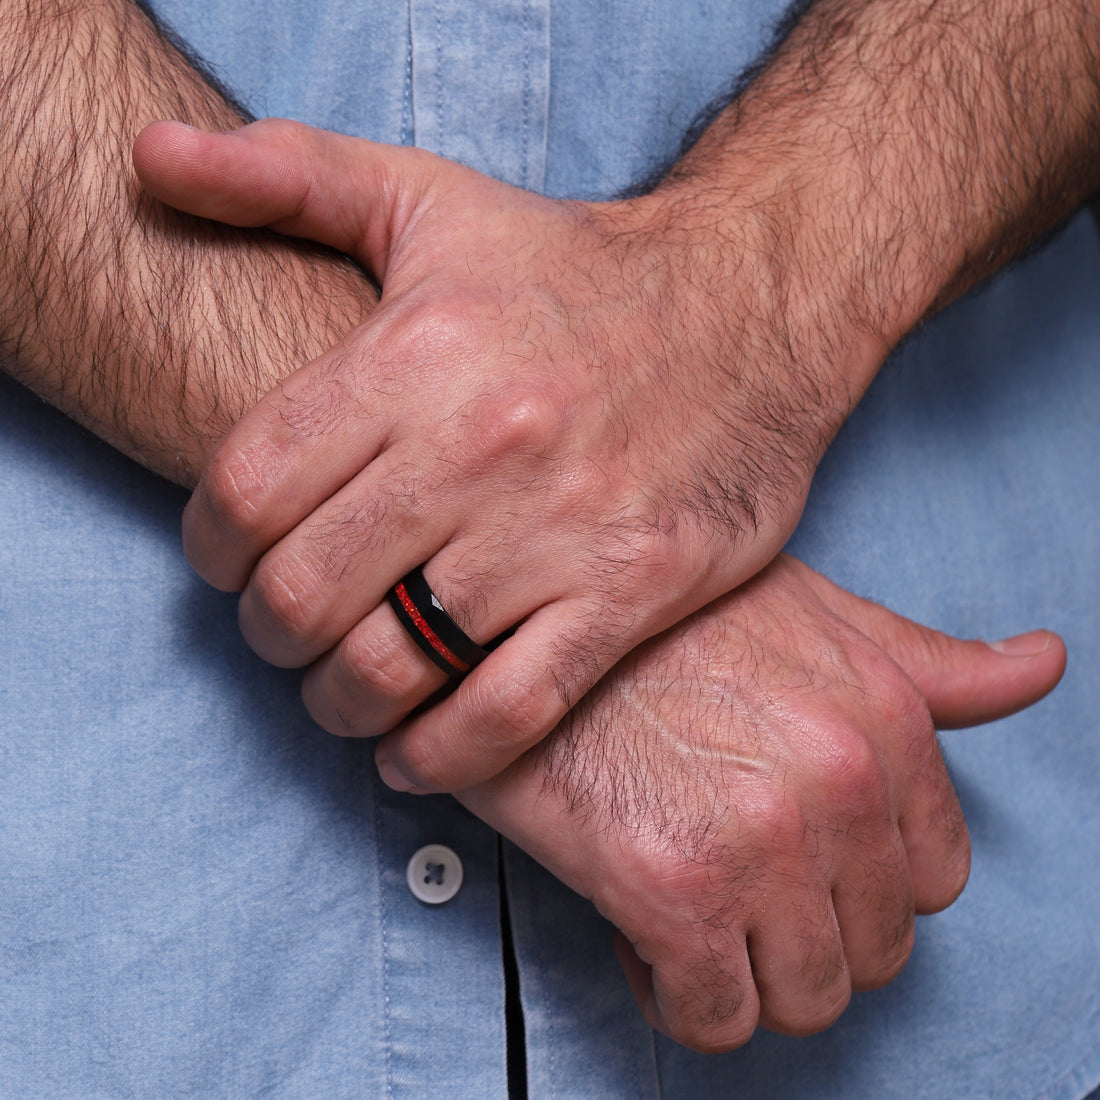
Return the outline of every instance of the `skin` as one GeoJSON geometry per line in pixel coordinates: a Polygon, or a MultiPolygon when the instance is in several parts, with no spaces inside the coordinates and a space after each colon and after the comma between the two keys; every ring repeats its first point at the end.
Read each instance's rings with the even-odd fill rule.
{"type": "MultiPolygon", "coordinates": [[[[972,722],[1027,704],[1056,681],[1064,654],[1056,638],[1045,633],[1023,640],[1024,656],[1005,655],[980,643],[956,644],[841,594],[798,564],[784,560],[743,592],[713,605],[647,646],[614,672],[556,734],[488,785],[464,790],[461,798],[594,900],[626,934],[621,958],[649,1019],[687,1043],[715,1050],[743,1040],[755,1019],[799,1033],[822,1025],[841,1009],[848,985],[873,984],[894,972],[907,950],[914,910],[947,904],[965,880],[967,845],[922,697],[941,718],[972,722]],[[790,897],[818,903],[813,933],[784,919],[764,950],[750,934],[772,925],[759,893],[731,912],[730,895],[707,884],[734,880],[763,863],[791,867],[790,897]],[[771,826],[794,838],[810,827],[825,833],[832,861],[770,842],[771,826]],[[742,694],[784,700],[778,723],[735,702],[742,694]],[[781,805],[760,777],[786,772],[792,800],[781,805]],[[893,873],[868,878],[859,855],[879,852],[893,873]],[[683,676],[686,652],[706,653],[698,678],[683,676]],[[868,824],[858,835],[827,835],[843,819],[868,824]],[[640,754],[653,764],[639,775],[630,765],[640,754]],[[784,974],[768,977],[770,959],[782,959],[784,974]],[[821,977],[806,983],[820,957],[828,962],[821,977]],[[916,772],[901,744],[928,764],[916,772]]],[[[235,125],[240,119],[131,5],[109,1],[77,7],[37,2],[0,4],[0,51],[6,123],[0,130],[0,330],[7,367],[27,384],[151,467],[189,485],[227,426],[298,362],[313,359],[369,314],[376,297],[370,285],[340,259],[283,240],[207,226],[157,206],[142,195],[126,166],[127,144],[145,121],[170,112],[211,128],[235,125]]]]}
{"type": "Polygon", "coordinates": [[[649,1024],[699,1051],[723,1051],[746,1042],[757,1025],[800,1036],[826,1027],[839,1016],[853,991],[878,987],[901,970],[914,944],[914,914],[942,910],[959,895],[968,876],[970,851],[966,826],[932,727],[978,723],[1025,704],[1053,686],[1065,664],[1059,639],[1042,630],[1000,647],[954,640],[846,593],[794,559],[783,556],[752,581],[633,653],[572,711],[555,733],[497,778],[458,797],[594,903],[619,929],[616,953],[649,1024]]]}
{"type": "Polygon", "coordinates": [[[315,246],[199,221],[156,203],[142,190],[129,165],[132,141],[144,126],[167,113],[211,128],[240,125],[243,115],[200,75],[134,4],[120,0],[64,4],[50,0],[0,0],[0,153],[5,167],[0,176],[0,361],[2,369],[127,454],[180,484],[193,485],[214,443],[262,394],[296,367],[328,349],[373,310],[378,293],[348,261],[315,246]]]}
{"type": "Polygon", "coordinates": [[[241,588],[241,627],[256,652],[279,665],[309,666],[304,693],[312,715],[332,732],[384,737],[378,756],[387,782],[402,789],[455,790],[492,775],[538,741],[629,650],[750,577],[774,557],[797,521],[818,458],[893,346],[916,323],[1003,263],[1098,186],[1100,32],[1094,4],[1029,0],[828,0],[812,7],[764,69],[651,194],[607,204],[546,201],[415,150],[388,148],[269,120],[233,134],[206,135],[166,125],[145,131],[134,150],[139,173],[155,195],[194,214],[316,239],[354,255],[385,287],[379,309],[334,351],[303,367],[240,421],[215,451],[185,515],[185,549],[198,572],[221,588],[241,588]],[[444,607],[480,643],[516,625],[516,632],[440,703],[411,715],[444,682],[381,601],[393,583],[419,564],[444,607]]]}
{"type": "MultiPolygon", "coordinates": [[[[1065,661],[1061,643],[1044,631],[1016,643],[1017,657],[978,643],[954,642],[839,591],[798,562],[782,557],[752,580],[627,656],[540,742],[494,779],[460,789],[457,797],[594,903],[622,931],[618,950],[633,991],[652,1025],[700,1051],[724,1050],[745,1042],[758,1024],[802,1035],[832,1023],[855,989],[874,988],[897,973],[912,949],[915,913],[941,910],[962,890],[970,861],[965,825],[934,734],[934,725],[982,721],[1025,705],[1053,686],[1065,661]]],[[[196,212],[311,234],[368,258],[378,205],[369,196],[400,191],[386,174],[395,156],[413,172],[443,173],[446,199],[467,202],[483,185],[479,177],[420,153],[388,150],[270,120],[232,135],[208,135],[166,124],[145,131],[134,152],[140,175],[160,196],[196,212]]],[[[285,383],[240,424],[215,453],[214,466],[258,422],[247,464],[257,491],[308,452],[323,467],[372,423],[368,410],[345,422],[340,401],[377,362],[362,358],[358,332],[335,355],[285,383]],[[335,395],[323,421],[312,420],[318,383],[335,395]]],[[[340,720],[383,676],[394,681],[409,640],[395,622],[391,631],[398,658],[385,661],[363,641],[370,617],[310,669],[306,699],[337,699],[335,729],[363,732],[340,720]]],[[[342,582],[350,569],[358,586],[368,585],[377,560],[324,562],[342,582]]],[[[312,516],[301,536],[316,561],[327,527],[312,516]]],[[[217,546],[230,556],[237,535],[228,523],[217,546]]],[[[508,189],[492,184],[490,207],[498,209],[508,189]]],[[[420,691],[436,688],[440,678],[429,665],[420,691]]],[[[399,774],[394,782],[409,789],[426,789],[399,774]]],[[[477,774],[486,761],[480,754],[464,774],[477,774]]],[[[187,522],[209,504],[199,495],[187,522]]],[[[447,271],[445,254],[428,266],[447,271]]]]}
{"type": "MultiPolygon", "coordinates": [[[[685,281],[688,252],[671,252],[675,228],[652,235],[672,214],[646,214],[630,232],[597,208],[531,196],[416,150],[385,150],[286,124],[265,122],[222,140],[167,127],[145,131],[134,150],[138,171],[158,196],[197,212],[319,237],[363,262],[386,287],[378,312],[335,350],[296,373],[232,429],[206,469],[185,515],[185,550],[199,574],[220,587],[244,587],[239,616],[246,639],[264,659],[286,666],[312,665],[304,692],[314,718],[333,732],[375,736],[393,727],[442,683],[382,602],[388,588],[418,563],[452,615],[479,642],[519,622],[522,626],[444,703],[389,746],[418,760],[407,773],[419,786],[450,790],[493,774],[551,729],[575,701],[630,648],[756,572],[779,550],[797,519],[815,463],[837,421],[814,383],[766,377],[744,351],[710,377],[736,339],[725,327],[712,329],[672,288],[685,281]],[[172,173],[187,166],[186,192],[172,190],[172,173]],[[709,369],[678,353],[680,347],[697,351],[709,369]]],[[[751,319],[761,311],[755,301],[734,312],[751,319]]]]}

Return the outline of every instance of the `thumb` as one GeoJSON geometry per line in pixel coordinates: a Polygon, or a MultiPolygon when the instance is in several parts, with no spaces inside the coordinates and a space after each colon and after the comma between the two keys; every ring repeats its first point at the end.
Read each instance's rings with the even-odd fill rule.
{"type": "Polygon", "coordinates": [[[145,128],[134,141],[133,160],[138,177],[151,195],[184,212],[242,227],[270,226],[280,232],[313,240],[353,256],[370,269],[380,283],[384,277],[391,247],[434,174],[436,158],[419,150],[371,143],[283,120],[265,119],[228,133],[208,133],[177,122],[157,122],[145,128]]]}
{"type": "Polygon", "coordinates": [[[1060,680],[1066,666],[1066,646],[1057,634],[1041,629],[992,643],[979,640],[961,640],[917,623],[849,593],[818,576],[825,587],[818,592],[832,610],[876,642],[912,679],[925,699],[935,725],[942,729],[976,725],[994,720],[1026,708],[1050,692],[1060,680]]]}
{"type": "Polygon", "coordinates": [[[897,622],[886,626],[879,643],[906,672],[922,692],[936,728],[947,729],[981,724],[1021,711],[1049,693],[1059,683],[1066,665],[1066,648],[1061,638],[1051,631],[1037,630],[992,643],[976,640],[960,640],[896,616],[897,622]]]}

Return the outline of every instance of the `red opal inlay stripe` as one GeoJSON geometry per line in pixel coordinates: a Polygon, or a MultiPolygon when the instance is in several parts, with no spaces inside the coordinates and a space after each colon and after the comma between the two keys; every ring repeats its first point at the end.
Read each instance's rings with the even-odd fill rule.
{"type": "Polygon", "coordinates": [[[434,650],[454,667],[458,671],[467,673],[472,667],[451,651],[432,629],[409,596],[404,583],[400,581],[394,589],[402,606],[424,638],[428,641],[434,650]]]}

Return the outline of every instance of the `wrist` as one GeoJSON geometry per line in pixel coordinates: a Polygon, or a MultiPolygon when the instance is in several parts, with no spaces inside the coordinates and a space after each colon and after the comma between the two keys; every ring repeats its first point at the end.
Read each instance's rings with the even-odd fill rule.
{"type": "Polygon", "coordinates": [[[654,194],[701,212],[739,245],[719,262],[729,274],[750,264],[764,314],[778,323],[795,356],[821,364],[825,377],[858,399],[887,353],[914,325],[987,276],[1069,212],[1100,184],[1100,90],[1093,75],[1100,50],[1100,18],[1085,0],[1050,6],[1027,0],[995,0],[978,7],[954,0],[818,0],[754,82],[710,127],[654,194]]]}
{"type": "Polygon", "coordinates": [[[744,367],[731,378],[733,385],[788,395],[786,432],[805,442],[804,460],[809,473],[873,379],[893,343],[864,302],[853,241],[832,230],[820,178],[806,156],[763,155],[739,143],[729,147],[732,164],[727,168],[710,162],[697,171],[678,172],[649,196],[639,200],[652,235],[677,259],[688,294],[695,298],[694,316],[711,318],[709,324],[726,327],[729,361],[744,360],[744,367]]]}

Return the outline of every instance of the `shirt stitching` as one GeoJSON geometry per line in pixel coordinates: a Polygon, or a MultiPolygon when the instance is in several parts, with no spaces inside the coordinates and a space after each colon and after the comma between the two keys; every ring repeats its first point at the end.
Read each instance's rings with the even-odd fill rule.
{"type": "Polygon", "coordinates": [[[530,7],[529,0],[524,0],[523,9],[523,67],[524,71],[523,92],[523,107],[522,114],[523,120],[521,144],[522,170],[522,183],[525,188],[530,185],[529,162],[530,101],[531,97],[530,56],[530,38],[529,23],[530,7]]]}
{"type": "MultiPolygon", "coordinates": [[[[394,1094],[394,1085],[392,1055],[393,1038],[391,1010],[387,893],[384,877],[383,856],[383,845],[375,844],[381,935],[382,957],[382,974],[385,1095],[391,1098],[394,1094]]],[[[380,801],[376,796],[374,800],[374,814],[375,836],[380,837],[386,835],[382,825],[380,801]]]]}
{"type": "Polygon", "coordinates": [[[435,7],[436,56],[437,61],[436,84],[436,118],[437,122],[436,151],[440,156],[445,156],[444,127],[444,99],[443,88],[444,60],[442,27],[439,2],[435,7]]]}
{"type": "Polygon", "coordinates": [[[408,145],[413,143],[412,95],[413,75],[413,13],[412,8],[413,0],[409,0],[408,9],[408,29],[404,91],[403,90],[400,141],[401,145],[408,145]]]}

